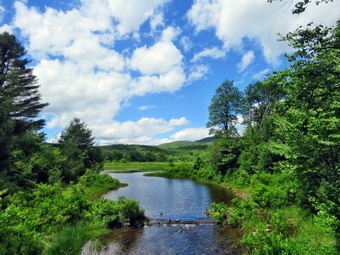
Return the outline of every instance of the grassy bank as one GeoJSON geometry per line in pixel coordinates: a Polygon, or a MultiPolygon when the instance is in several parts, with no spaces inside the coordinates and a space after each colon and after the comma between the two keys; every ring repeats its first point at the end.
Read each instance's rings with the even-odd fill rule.
{"type": "Polygon", "coordinates": [[[237,174],[222,177],[217,175],[213,176],[209,174],[211,170],[207,169],[195,169],[184,163],[182,168],[178,167],[173,167],[161,172],[151,173],[148,175],[181,178],[190,178],[202,181],[209,181],[234,190],[238,198],[234,199],[231,206],[221,203],[213,203],[212,208],[209,213],[215,222],[223,226],[228,224],[243,230],[245,234],[242,239],[241,243],[245,245],[250,254],[337,254],[336,232],[335,232],[337,221],[335,217],[321,211],[316,215],[296,203],[297,186],[296,182],[290,174],[280,173],[275,174],[261,173],[250,176],[237,174]]]}
{"type": "Polygon", "coordinates": [[[123,172],[144,171],[159,171],[164,170],[169,167],[169,163],[167,162],[128,162],[124,163],[120,162],[105,162],[104,165],[103,169],[107,170],[107,172],[123,172]]]}
{"type": "Polygon", "coordinates": [[[33,254],[74,255],[79,254],[83,245],[87,240],[94,239],[110,231],[110,228],[117,227],[124,225],[136,226],[142,223],[145,218],[144,212],[139,206],[138,202],[121,198],[117,201],[113,201],[98,199],[100,195],[113,188],[117,188],[123,185],[119,181],[112,178],[108,175],[89,172],[79,178],[78,184],[70,185],[65,189],[61,184],[48,185],[46,184],[40,184],[30,192],[19,192],[0,200],[0,206],[4,209],[0,211],[0,254],[10,254],[17,255],[33,254]],[[99,189],[97,186],[103,186],[99,189]]]}

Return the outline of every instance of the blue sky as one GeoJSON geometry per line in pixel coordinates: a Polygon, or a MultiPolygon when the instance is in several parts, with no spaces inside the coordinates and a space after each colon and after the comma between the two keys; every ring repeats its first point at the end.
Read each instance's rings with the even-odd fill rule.
{"type": "Polygon", "coordinates": [[[290,14],[295,1],[277,1],[271,4],[264,0],[99,0],[28,0],[22,1],[0,0],[0,32],[8,31],[15,34],[27,49],[32,66],[41,86],[40,90],[44,102],[51,104],[43,110],[42,115],[48,121],[44,130],[50,141],[54,141],[73,117],[78,117],[91,128],[98,144],[124,143],[141,144],[157,144],[181,140],[197,140],[208,136],[208,130],[205,125],[208,120],[208,106],[217,87],[226,79],[232,80],[241,91],[252,81],[264,79],[271,71],[283,69],[287,64],[282,54],[290,50],[286,42],[278,42],[277,32],[284,34],[312,21],[319,24],[333,26],[340,15],[338,2],[316,5],[310,4],[306,12],[298,16],[290,14]]]}

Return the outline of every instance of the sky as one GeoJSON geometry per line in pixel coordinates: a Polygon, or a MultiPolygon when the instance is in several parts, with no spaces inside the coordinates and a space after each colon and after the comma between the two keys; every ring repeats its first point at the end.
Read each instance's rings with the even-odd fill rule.
{"type": "Polygon", "coordinates": [[[48,102],[49,106],[44,109],[41,114],[46,120],[45,132],[49,141],[56,141],[62,131],[74,117],[81,119],[92,131],[97,143],[103,145],[117,143],[155,145],[175,141],[194,141],[209,136],[209,130],[206,126],[209,117],[208,108],[216,89],[226,80],[232,80],[241,91],[252,81],[262,80],[274,70],[281,70],[288,64],[283,55],[291,51],[287,43],[278,41],[278,33],[285,34],[311,22],[333,27],[340,15],[339,0],[328,4],[322,3],[317,6],[312,2],[303,14],[295,16],[291,13],[295,0],[275,1],[271,4],[264,0],[47,0],[0,0],[0,32],[7,31],[14,34],[27,50],[27,58],[32,60],[30,64],[39,83],[43,102],[48,102]]]}

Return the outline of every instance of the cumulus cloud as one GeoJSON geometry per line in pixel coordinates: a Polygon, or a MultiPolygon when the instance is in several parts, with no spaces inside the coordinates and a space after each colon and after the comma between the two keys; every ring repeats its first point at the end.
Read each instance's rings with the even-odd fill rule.
{"type": "Polygon", "coordinates": [[[216,47],[214,47],[207,49],[207,48],[200,52],[196,53],[195,54],[193,58],[192,57],[191,62],[195,62],[199,60],[201,58],[206,57],[210,57],[216,59],[224,57],[226,53],[225,50],[221,50],[216,47]]]}
{"type": "Polygon", "coordinates": [[[209,129],[207,128],[188,128],[180,131],[171,136],[171,138],[175,141],[195,141],[209,136],[209,129]]]}
{"type": "Polygon", "coordinates": [[[255,58],[254,52],[253,51],[249,51],[245,54],[244,54],[242,58],[240,63],[237,65],[238,71],[238,72],[242,72],[243,71],[252,63],[253,63],[253,62],[255,58]]]}
{"type": "Polygon", "coordinates": [[[210,29],[214,29],[216,37],[220,39],[224,44],[224,48],[229,49],[238,49],[243,47],[243,39],[246,38],[256,41],[261,49],[268,63],[275,64],[279,63],[278,56],[285,52],[289,49],[285,42],[277,42],[278,37],[277,34],[279,32],[283,34],[296,29],[297,25],[305,25],[311,21],[329,26],[334,25],[338,18],[338,14],[335,10],[338,6],[335,2],[317,6],[311,4],[302,15],[292,15],[290,11],[283,7],[284,3],[280,1],[276,1],[270,4],[262,0],[240,0],[236,1],[228,0],[196,0],[187,14],[188,19],[195,28],[197,32],[210,29]]]}
{"type": "Polygon", "coordinates": [[[104,19],[107,15],[110,19],[114,18],[117,24],[116,29],[119,35],[124,35],[131,32],[138,30],[141,24],[143,24],[147,19],[152,18],[155,13],[156,9],[159,8],[169,1],[167,0],[128,0],[130,1],[122,0],[103,0],[99,1],[87,0],[81,0],[82,6],[82,10],[93,19],[99,18],[100,19],[104,19]]]}
{"type": "Polygon", "coordinates": [[[147,139],[148,143],[157,143],[151,138],[155,135],[162,134],[172,131],[176,127],[182,126],[187,124],[188,122],[185,117],[178,119],[172,119],[168,121],[161,118],[142,118],[136,122],[130,121],[122,122],[112,121],[111,123],[104,125],[89,125],[90,128],[94,130],[94,136],[100,141],[117,141],[114,143],[119,143],[123,141],[130,141],[136,143],[140,143],[141,139],[145,142],[147,139]]]}
{"type": "Polygon", "coordinates": [[[125,39],[131,35],[131,40],[139,40],[139,27],[148,20],[154,28],[162,27],[163,21],[159,9],[169,0],[133,0],[129,1],[115,0],[103,0],[99,1],[85,0],[80,0],[79,5],[67,11],[62,11],[47,7],[42,11],[28,5],[23,1],[17,1],[14,5],[16,13],[13,19],[13,27],[20,29],[23,36],[27,38],[27,48],[37,64],[34,69],[34,73],[38,78],[41,85],[40,91],[45,102],[49,102],[49,106],[44,109],[43,114],[48,119],[47,128],[65,127],[73,117],[77,117],[86,122],[100,142],[111,141],[114,136],[125,141],[130,138],[136,141],[142,137],[152,143],[151,135],[172,131],[175,126],[183,125],[188,122],[185,118],[169,120],[143,118],[136,122],[127,122],[121,123],[113,120],[125,102],[135,96],[141,96],[149,93],[172,92],[180,89],[185,83],[186,78],[182,65],[183,55],[172,42],[180,33],[180,29],[171,26],[164,29],[159,40],[150,45],[137,48],[129,48],[121,52],[115,50],[116,40],[125,39]],[[140,75],[132,75],[132,70],[137,70],[140,75]]]}
{"type": "MultiPolygon", "coordinates": [[[[163,31],[162,35],[161,40],[150,47],[144,46],[135,50],[130,61],[131,68],[138,70],[141,74],[145,75],[164,74],[169,73],[175,70],[182,74],[182,60],[183,56],[181,53],[171,41],[177,36],[178,31],[170,26],[163,31]]],[[[150,77],[154,80],[157,77],[150,77]]]]}
{"type": "Polygon", "coordinates": [[[184,117],[179,118],[181,119],[171,119],[169,123],[170,126],[173,127],[186,125],[190,122],[184,117]]]}

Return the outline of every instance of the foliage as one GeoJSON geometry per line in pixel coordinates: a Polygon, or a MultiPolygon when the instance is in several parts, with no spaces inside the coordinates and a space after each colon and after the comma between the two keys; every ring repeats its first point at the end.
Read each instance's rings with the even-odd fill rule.
{"type": "Polygon", "coordinates": [[[39,86],[36,78],[33,74],[33,70],[27,67],[30,61],[25,57],[26,53],[25,49],[17,40],[14,35],[5,32],[0,34],[0,149],[0,177],[7,182],[11,175],[6,171],[13,167],[14,163],[11,159],[13,142],[14,139],[28,132],[39,130],[43,126],[45,121],[39,118],[39,113],[47,104],[41,102],[41,97],[38,91],[39,86]]]}
{"type": "MultiPolygon", "coordinates": [[[[315,1],[309,0],[304,0],[302,1],[298,0],[296,1],[291,1],[292,4],[294,2],[294,8],[292,10],[292,14],[300,14],[304,12],[310,3],[314,2],[317,6],[318,5],[321,3],[326,3],[333,2],[333,0],[313,0],[315,1]]],[[[272,3],[274,1],[279,1],[277,0],[268,0],[266,1],[272,3]]],[[[278,0],[281,1],[283,0],[278,0]]]]}
{"type": "Polygon", "coordinates": [[[236,114],[240,112],[242,104],[242,93],[234,85],[232,81],[225,80],[216,90],[215,94],[212,99],[209,108],[209,121],[206,126],[211,128],[211,133],[217,134],[218,133],[227,134],[228,132],[229,135],[235,133],[235,121],[238,119],[236,114]]]}
{"type": "Polygon", "coordinates": [[[68,164],[63,170],[62,174],[64,182],[76,181],[78,177],[84,174],[86,169],[90,169],[93,171],[99,170],[102,166],[103,159],[101,151],[98,147],[94,147],[94,137],[92,137],[92,131],[88,129],[85,123],[81,122],[78,118],[74,118],[62,133],[58,144],[62,151],[62,153],[66,156],[68,164]]]}
{"type": "Polygon", "coordinates": [[[39,185],[29,193],[19,192],[0,201],[3,210],[0,210],[0,233],[4,233],[0,235],[0,254],[41,254],[43,250],[50,254],[57,254],[53,252],[67,242],[69,246],[62,248],[58,254],[76,254],[87,239],[95,237],[98,234],[103,233],[103,229],[108,226],[112,227],[124,224],[135,225],[144,220],[144,212],[139,207],[137,202],[128,200],[121,198],[116,202],[102,199],[92,202],[88,199],[86,190],[99,183],[111,185],[111,188],[120,186],[119,182],[106,175],[100,175],[89,172],[80,180],[80,184],[73,186],[68,190],[64,191],[60,184],[51,185],[43,184],[39,185]],[[72,236],[65,237],[72,232],[72,236]],[[51,242],[53,245],[46,245],[51,242]],[[80,229],[82,233],[77,233],[80,229]]]}
{"type": "Polygon", "coordinates": [[[17,40],[14,35],[13,36],[6,32],[0,34],[0,95],[1,108],[7,118],[10,118],[14,123],[13,135],[19,135],[27,130],[36,129],[40,129],[43,125],[45,121],[38,118],[39,112],[48,104],[40,102],[41,97],[38,91],[39,86],[31,68],[26,67],[30,61],[25,57],[26,52],[24,48],[17,40]]]}
{"type": "Polygon", "coordinates": [[[279,74],[289,81],[285,87],[288,96],[285,100],[279,103],[277,108],[278,116],[275,120],[277,127],[276,131],[281,140],[275,144],[276,151],[286,157],[293,166],[300,185],[302,202],[314,206],[312,200],[316,199],[315,203],[325,203],[330,213],[339,215],[335,205],[339,203],[339,198],[335,195],[340,188],[339,153],[339,130],[340,124],[339,117],[340,113],[339,108],[340,95],[339,84],[339,73],[340,41],[339,32],[340,26],[338,22],[337,27],[332,30],[325,28],[319,35],[318,29],[299,30],[290,34],[288,38],[299,50],[292,56],[303,58],[292,63],[292,67],[279,74]],[[325,38],[323,41],[319,38],[320,34],[325,38]]]}
{"type": "Polygon", "coordinates": [[[138,145],[131,145],[118,144],[114,145],[102,146],[101,148],[103,152],[104,159],[107,161],[114,161],[119,162],[117,161],[123,162],[121,161],[130,162],[162,162],[166,161],[166,156],[168,153],[162,149],[154,146],[138,145]]]}

